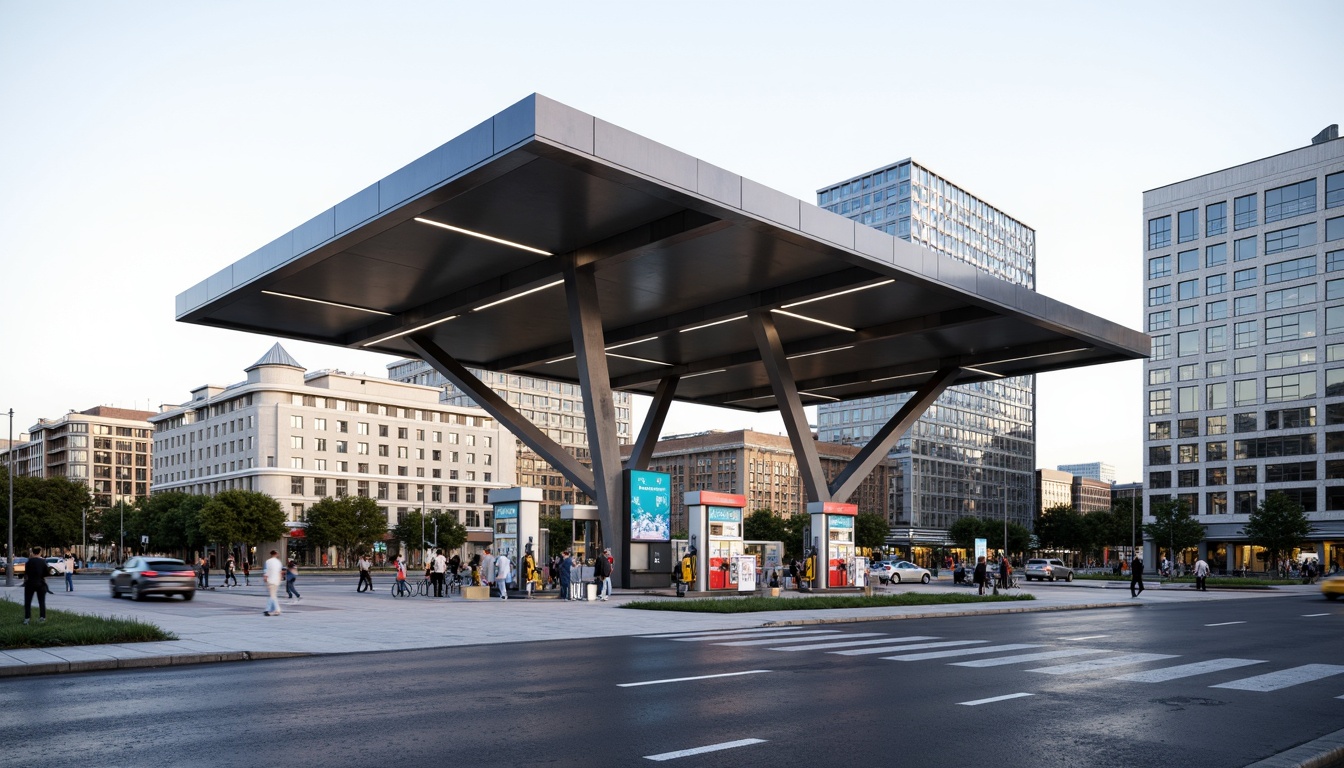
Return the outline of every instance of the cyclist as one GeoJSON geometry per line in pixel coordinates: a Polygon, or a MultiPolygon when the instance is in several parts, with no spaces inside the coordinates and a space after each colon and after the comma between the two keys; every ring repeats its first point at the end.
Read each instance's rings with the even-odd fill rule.
{"type": "Polygon", "coordinates": [[[401,556],[397,555],[394,559],[394,565],[396,569],[396,587],[399,593],[403,594],[409,591],[407,581],[405,565],[401,556]]]}

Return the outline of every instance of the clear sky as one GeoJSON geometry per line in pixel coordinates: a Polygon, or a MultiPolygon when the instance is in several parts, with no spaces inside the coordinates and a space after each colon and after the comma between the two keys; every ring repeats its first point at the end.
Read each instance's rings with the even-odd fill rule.
{"type": "MultiPolygon", "coordinates": [[[[174,322],[175,295],[528,94],[535,91],[807,201],[829,183],[910,156],[1036,229],[1039,291],[1135,329],[1142,327],[1142,191],[1308,144],[1321,127],[1344,120],[1344,2],[1321,0],[1274,4],[1243,2],[1010,3],[1006,2],[395,2],[0,2],[0,411],[15,408],[16,434],[42,418],[101,404],[142,408],[186,401],[195,385],[238,381],[273,339],[174,322]]],[[[1038,465],[1106,460],[1123,482],[1141,474],[1141,365],[1131,362],[1038,377],[1038,465]]],[[[385,375],[386,355],[287,341],[284,346],[305,366],[385,375]]],[[[665,432],[747,426],[782,432],[778,418],[678,405],[665,432]]]]}

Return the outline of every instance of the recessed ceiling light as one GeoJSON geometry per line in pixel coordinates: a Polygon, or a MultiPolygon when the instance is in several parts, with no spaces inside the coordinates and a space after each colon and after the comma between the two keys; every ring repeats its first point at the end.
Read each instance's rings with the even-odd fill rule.
{"type": "Polygon", "coordinates": [[[742,315],[695,326],[688,328],[682,329],[678,332],[684,333],[702,329],[730,322],[738,320],[746,319],[748,315],[742,315]]]}
{"type": "Polygon", "coordinates": [[[823,354],[851,349],[854,348],[854,345],[848,345],[829,349],[793,355],[787,357],[786,359],[790,360],[810,356],[823,354]]]}
{"type": "Polygon", "coordinates": [[[471,230],[416,216],[415,221],[470,236],[545,256],[554,255],[549,252],[529,246],[471,230]]]}
{"type": "Polygon", "coordinates": [[[495,306],[562,284],[565,280],[561,279],[511,296],[488,303],[475,308],[470,311],[477,312],[495,306]]]}
{"type": "Polygon", "coordinates": [[[1004,378],[1005,375],[968,366],[962,366],[961,369],[967,371],[989,376],[996,378],[1004,378]]]}
{"type": "Polygon", "coordinates": [[[626,342],[609,346],[605,348],[608,351],[634,345],[639,344],[657,339],[658,337],[655,336],[633,341],[626,342]]]}
{"type": "Polygon", "coordinates": [[[608,352],[608,356],[635,361],[665,366],[671,366],[672,364],[666,362],[644,358],[622,355],[608,352]]]}
{"type": "Polygon", "coordinates": [[[434,326],[454,319],[459,316],[453,315],[409,329],[401,331],[365,343],[360,346],[367,347],[372,346],[434,326]]]}
{"type": "Polygon", "coordinates": [[[790,317],[849,332],[856,332],[855,329],[841,325],[785,311],[782,309],[774,309],[773,312],[790,317]]]}
{"type": "Polygon", "coordinates": [[[684,378],[683,379],[706,375],[723,372],[726,372],[727,369],[714,369],[714,370],[699,372],[685,375],[680,378],[684,378]]]}
{"type": "Polygon", "coordinates": [[[362,307],[301,296],[266,290],[261,290],[262,294],[292,299],[331,306],[385,316],[391,316],[393,313],[362,307]]]}
{"type": "Polygon", "coordinates": [[[785,309],[793,307],[799,306],[869,289],[887,285],[895,282],[895,279],[888,279],[881,282],[849,289],[809,299],[782,305],[785,309]]]}

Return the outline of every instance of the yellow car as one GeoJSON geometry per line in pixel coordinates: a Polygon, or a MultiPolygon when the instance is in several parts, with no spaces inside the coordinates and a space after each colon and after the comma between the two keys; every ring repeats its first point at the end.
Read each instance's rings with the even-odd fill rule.
{"type": "Polygon", "coordinates": [[[1323,579],[1321,583],[1322,594],[1328,599],[1333,600],[1337,599],[1344,594],[1344,574],[1342,574],[1323,579]]]}

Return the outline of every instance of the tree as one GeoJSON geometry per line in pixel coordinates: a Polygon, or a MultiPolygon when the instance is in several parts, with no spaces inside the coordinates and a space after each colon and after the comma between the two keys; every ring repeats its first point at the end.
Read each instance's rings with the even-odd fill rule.
{"type": "Polygon", "coordinates": [[[1087,517],[1078,512],[1071,505],[1056,505],[1044,511],[1035,524],[1034,531],[1042,548],[1049,550],[1067,550],[1073,552],[1076,560],[1077,555],[1089,553],[1094,547],[1095,526],[1089,524],[1087,517]]]}
{"type": "Polygon", "coordinates": [[[878,514],[870,512],[859,512],[855,520],[855,546],[873,549],[880,547],[884,544],[889,532],[889,526],[885,518],[878,514]]]}
{"type": "MultiPolygon", "coordinates": [[[[958,547],[973,551],[975,538],[986,538],[989,549],[1002,549],[1004,541],[1004,522],[1000,519],[996,520],[965,516],[955,521],[948,531],[948,535],[958,547]]],[[[1007,548],[1009,553],[1023,553],[1029,548],[1032,534],[1030,530],[1019,524],[1011,522],[1007,524],[1007,548]]]]}
{"type": "MultiPolygon", "coordinates": [[[[231,545],[236,542],[251,544],[282,539],[286,531],[285,515],[278,501],[265,493],[242,490],[225,490],[208,500],[193,517],[199,521],[199,534],[204,542],[213,541],[231,545]]],[[[190,510],[191,502],[189,500],[179,507],[179,513],[190,510]]],[[[190,537],[191,523],[189,518],[186,528],[190,537]]]]}
{"type": "Polygon", "coordinates": [[[1154,504],[1153,511],[1154,522],[1143,526],[1144,533],[1160,546],[1167,545],[1169,557],[1175,559],[1176,553],[1196,545],[1205,538],[1205,527],[1191,516],[1187,505],[1180,501],[1165,501],[1154,504]]]}
{"type": "Polygon", "coordinates": [[[308,510],[306,537],[317,547],[335,547],[346,562],[349,563],[356,548],[382,538],[387,531],[386,514],[372,498],[358,496],[347,496],[339,498],[326,497],[315,504],[308,510]]]}
{"type": "Polygon", "coordinates": [[[806,513],[796,513],[785,520],[786,535],[783,540],[785,544],[785,556],[789,558],[801,558],[806,548],[811,546],[812,541],[805,541],[805,531],[811,524],[811,515],[806,513]]]}
{"type": "Polygon", "coordinates": [[[789,531],[785,520],[769,508],[762,508],[754,511],[746,516],[743,523],[744,539],[755,541],[786,541],[789,531]]]}
{"type": "Polygon", "coordinates": [[[1249,516],[1248,522],[1241,530],[1253,546],[1263,547],[1268,562],[1274,566],[1291,556],[1292,550],[1310,537],[1314,531],[1314,527],[1300,504],[1281,492],[1275,492],[1268,495],[1249,516]]]}
{"type": "MultiPolygon", "coordinates": [[[[446,552],[461,548],[467,541],[467,528],[453,516],[440,515],[436,514],[431,516],[431,529],[433,525],[433,521],[437,521],[438,539],[431,538],[436,548],[443,548],[446,552]]],[[[523,546],[528,542],[522,542],[523,546]]]]}
{"type": "MultiPolygon", "coordinates": [[[[47,550],[60,550],[80,541],[85,515],[93,509],[87,485],[61,477],[49,478],[15,477],[13,490],[14,502],[14,538],[16,551],[22,552],[34,546],[40,546],[47,550]]],[[[8,474],[0,475],[0,498],[8,498],[8,474]]]]}
{"type": "Polygon", "coordinates": [[[549,551],[545,553],[547,557],[560,554],[563,550],[569,548],[572,543],[572,526],[571,521],[564,520],[558,515],[544,515],[539,518],[540,527],[548,531],[548,547],[549,551]]]}
{"type": "Polygon", "coordinates": [[[982,538],[982,528],[980,519],[972,516],[964,516],[957,519],[948,529],[948,535],[957,546],[963,549],[974,550],[975,538],[982,538]]]}

